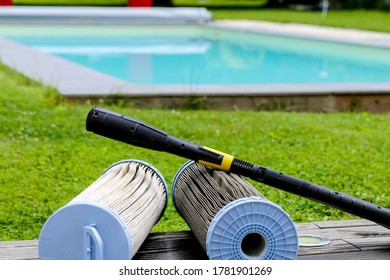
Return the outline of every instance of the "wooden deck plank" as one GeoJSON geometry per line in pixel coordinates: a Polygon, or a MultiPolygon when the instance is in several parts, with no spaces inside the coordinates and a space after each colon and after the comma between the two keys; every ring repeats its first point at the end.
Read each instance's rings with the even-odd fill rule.
{"type": "Polygon", "coordinates": [[[365,226],[363,227],[372,226],[377,226],[379,225],[371,221],[363,219],[357,219],[355,220],[349,220],[347,221],[343,220],[333,221],[329,221],[313,222],[312,224],[316,225],[317,226],[321,229],[332,228],[338,228],[349,227],[347,228],[365,226]]]}
{"type": "MultiPolygon", "coordinates": [[[[326,246],[314,247],[300,247],[299,251],[298,258],[303,260],[308,259],[342,259],[346,260],[353,259],[358,259],[369,260],[373,259],[390,260],[390,230],[369,221],[363,220],[352,220],[350,221],[337,221],[296,224],[297,230],[299,234],[315,234],[329,238],[332,242],[326,246]]],[[[182,231],[180,232],[151,233],[134,257],[134,259],[143,260],[153,259],[154,260],[163,259],[167,260],[182,259],[196,260],[207,259],[206,254],[199,243],[190,231],[182,231]]],[[[0,260],[11,260],[38,259],[38,240],[26,240],[24,241],[16,241],[0,242],[0,260]]]]}
{"type": "Polygon", "coordinates": [[[361,251],[359,248],[357,248],[351,244],[343,240],[331,240],[333,241],[329,244],[324,246],[312,247],[299,247],[298,257],[305,256],[322,255],[327,254],[331,252],[332,254],[349,252],[358,253],[361,251]]]}
{"type": "Polygon", "coordinates": [[[141,260],[156,259],[179,259],[202,260],[207,259],[207,255],[201,246],[198,241],[190,231],[183,231],[179,232],[157,233],[151,233],[136,254],[133,259],[141,260]]]}
{"type": "Polygon", "coordinates": [[[385,238],[379,237],[375,237],[371,238],[366,238],[348,239],[345,241],[353,245],[358,248],[362,251],[366,251],[368,250],[370,251],[380,249],[388,249],[390,252],[390,237],[383,237],[385,238]]]}
{"type": "Polygon", "coordinates": [[[389,260],[390,255],[388,250],[376,250],[378,251],[366,252],[359,252],[358,254],[355,252],[333,253],[314,255],[301,256],[300,255],[299,260],[389,260]]]}
{"type": "Polygon", "coordinates": [[[38,240],[25,240],[21,241],[16,241],[0,242],[0,260],[30,260],[39,259],[38,254],[38,240]]]}
{"type": "Polygon", "coordinates": [[[362,238],[375,237],[379,238],[384,237],[390,237],[390,230],[381,226],[377,225],[374,226],[370,225],[366,226],[362,225],[360,226],[355,226],[349,227],[345,226],[341,227],[329,227],[310,230],[305,229],[301,229],[297,225],[297,229],[300,234],[308,233],[317,234],[324,236],[331,239],[351,239],[362,238]]]}

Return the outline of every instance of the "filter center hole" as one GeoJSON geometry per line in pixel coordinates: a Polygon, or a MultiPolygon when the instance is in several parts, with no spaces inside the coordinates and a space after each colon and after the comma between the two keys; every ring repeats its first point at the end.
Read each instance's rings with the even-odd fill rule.
{"type": "Polygon", "coordinates": [[[242,239],[241,244],[241,249],[244,254],[250,258],[259,258],[263,253],[267,246],[267,242],[265,238],[261,234],[257,233],[249,233],[242,239]]]}

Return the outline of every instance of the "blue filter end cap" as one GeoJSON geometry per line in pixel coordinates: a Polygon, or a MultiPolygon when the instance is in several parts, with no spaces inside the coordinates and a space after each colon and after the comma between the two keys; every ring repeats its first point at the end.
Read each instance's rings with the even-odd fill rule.
{"type": "Polygon", "coordinates": [[[208,230],[206,240],[207,256],[212,260],[279,260],[296,259],[298,252],[298,235],[294,224],[287,213],[278,205],[259,197],[247,197],[234,200],[222,208],[213,219],[208,230]]]}
{"type": "Polygon", "coordinates": [[[38,244],[39,255],[39,259],[64,260],[98,259],[113,260],[129,260],[132,256],[132,243],[131,238],[125,225],[118,215],[106,207],[93,203],[88,202],[84,203],[70,203],[59,209],[51,215],[44,225],[41,231],[38,244]]]}

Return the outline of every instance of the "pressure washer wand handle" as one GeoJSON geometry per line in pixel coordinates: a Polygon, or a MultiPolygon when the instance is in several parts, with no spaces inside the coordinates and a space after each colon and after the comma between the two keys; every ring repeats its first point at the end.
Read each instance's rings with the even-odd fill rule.
{"type": "Polygon", "coordinates": [[[159,129],[148,124],[121,114],[99,107],[94,107],[88,114],[86,122],[86,129],[100,135],[129,144],[136,146],[158,151],[163,151],[200,162],[210,163],[207,165],[217,167],[226,161],[226,157],[223,154],[214,152],[210,149],[176,138],[159,129]]]}
{"type": "Polygon", "coordinates": [[[241,175],[262,183],[321,203],[373,221],[386,227],[390,228],[390,210],[362,200],[335,191],[267,168],[240,160],[230,155],[207,147],[203,147],[174,137],[159,129],[135,119],[99,107],[95,107],[89,112],[86,122],[86,126],[87,130],[103,136],[129,144],[153,150],[166,152],[197,161],[198,162],[207,166],[241,175]]]}

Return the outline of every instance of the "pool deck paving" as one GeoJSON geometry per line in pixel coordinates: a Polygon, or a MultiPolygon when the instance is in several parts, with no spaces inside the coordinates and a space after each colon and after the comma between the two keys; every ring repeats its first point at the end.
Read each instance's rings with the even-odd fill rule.
{"type": "Polygon", "coordinates": [[[272,34],[287,35],[304,38],[318,39],[339,42],[349,43],[381,47],[390,48],[390,33],[370,31],[342,28],[318,26],[304,24],[288,23],[282,23],[246,20],[223,20],[214,22],[214,26],[220,26],[226,28],[231,28],[241,30],[250,30],[268,34],[272,34]]]}
{"type": "MultiPolygon", "coordinates": [[[[185,106],[195,98],[204,108],[237,108],[268,109],[282,109],[302,111],[335,111],[356,109],[380,112],[390,112],[390,82],[376,83],[310,84],[274,84],[240,85],[138,85],[127,82],[61,58],[47,54],[5,38],[0,37],[0,59],[4,64],[33,79],[55,88],[65,97],[77,99],[97,99],[111,96],[132,98],[139,106],[170,107],[185,106]]],[[[367,45],[384,48],[390,48],[390,34],[386,33],[315,26],[301,24],[279,23],[239,20],[207,21],[202,23],[211,27],[233,29],[272,34],[367,45]]]]}

